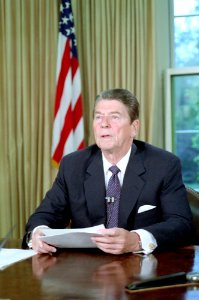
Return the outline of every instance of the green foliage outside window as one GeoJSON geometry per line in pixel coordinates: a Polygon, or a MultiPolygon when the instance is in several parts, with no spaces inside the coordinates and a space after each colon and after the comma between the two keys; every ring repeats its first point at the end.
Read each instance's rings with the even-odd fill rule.
{"type": "MultiPolygon", "coordinates": [[[[185,183],[195,188],[199,189],[199,75],[192,75],[174,76],[172,80],[172,98],[174,99],[173,106],[173,110],[174,150],[179,157],[181,158],[183,171],[183,175],[185,183]]],[[[174,47],[175,67],[178,68],[194,67],[199,66],[199,0],[174,0],[174,47]]]]}

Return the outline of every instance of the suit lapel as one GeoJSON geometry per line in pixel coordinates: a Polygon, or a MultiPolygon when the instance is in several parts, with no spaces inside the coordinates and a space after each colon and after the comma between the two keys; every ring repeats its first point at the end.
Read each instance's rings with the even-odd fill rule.
{"type": "Polygon", "coordinates": [[[145,172],[145,168],[142,161],[141,154],[137,151],[134,155],[134,152],[132,148],[132,152],[130,157],[129,160],[125,174],[123,183],[121,196],[120,203],[119,218],[119,222],[118,226],[123,228],[127,228],[127,222],[128,218],[134,207],[141,192],[144,185],[144,182],[140,175],[144,173],[145,172]]]}
{"type": "MultiPolygon", "coordinates": [[[[106,220],[105,186],[104,173],[102,159],[102,155],[99,149],[94,155],[92,160],[88,166],[86,172],[86,177],[84,182],[85,194],[88,209],[89,217],[93,225],[101,224],[105,224],[106,220]]],[[[141,155],[138,150],[135,155],[132,147],[132,151],[127,167],[123,183],[121,196],[120,203],[119,218],[119,222],[118,226],[123,228],[127,228],[127,221],[129,216],[133,209],[142,190],[145,183],[141,176],[145,171],[141,155]]]]}
{"type": "Polygon", "coordinates": [[[101,150],[97,151],[89,165],[86,171],[86,178],[84,184],[85,189],[85,193],[87,204],[89,216],[89,219],[93,222],[91,223],[95,225],[100,224],[105,224],[106,213],[105,198],[105,184],[103,167],[101,151],[99,151],[101,150]]]}

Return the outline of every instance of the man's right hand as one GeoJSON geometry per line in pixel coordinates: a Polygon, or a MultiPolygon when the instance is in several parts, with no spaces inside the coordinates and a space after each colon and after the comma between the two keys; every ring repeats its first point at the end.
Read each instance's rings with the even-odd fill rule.
{"type": "Polygon", "coordinates": [[[35,230],[32,235],[32,249],[39,253],[47,253],[52,254],[50,253],[54,253],[58,250],[55,247],[51,246],[39,239],[39,237],[44,235],[42,231],[42,228],[39,228],[35,230]]]}

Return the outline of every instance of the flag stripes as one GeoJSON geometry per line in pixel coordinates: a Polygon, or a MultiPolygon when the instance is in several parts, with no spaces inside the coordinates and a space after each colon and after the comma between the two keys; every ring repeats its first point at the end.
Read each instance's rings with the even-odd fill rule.
{"type": "Polygon", "coordinates": [[[82,107],[82,101],[81,88],[80,73],[77,52],[73,18],[71,4],[71,0],[63,0],[61,5],[60,16],[60,29],[58,43],[57,73],[57,85],[55,101],[52,146],[52,159],[57,165],[64,155],[76,150],[82,149],[84,146],[84,129],[82,107]]]}

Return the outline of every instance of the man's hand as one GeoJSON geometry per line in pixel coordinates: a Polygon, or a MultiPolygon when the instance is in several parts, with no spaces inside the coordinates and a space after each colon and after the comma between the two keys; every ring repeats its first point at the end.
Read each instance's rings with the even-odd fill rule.
{"type": "Polygon", "coordinates": [[[36,229],[33,233],[32,238],[32,249],[38,252],[39,253],[54,253],[58,250],[55,247],[51,246],[44,242],[39,239],[39,237],[44,235],[41,228],[36,229]]]}
{"type": "Polygon", "coordinates": [[[112,228],[110,229],[99,229],[101,230],[97,231],[103,235],[102,237],[100,236],[92,237],[92,241],[96,244],[98,248],[107,253],[116,254],[120,254],[137,251],[141,250],[139,244],[140,239],[138,234],[134,232],[130,232],[124,229],[120,228],[112,228]]]}

